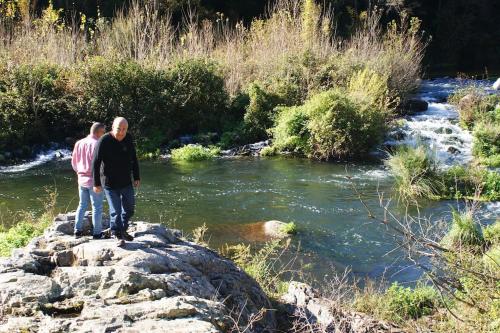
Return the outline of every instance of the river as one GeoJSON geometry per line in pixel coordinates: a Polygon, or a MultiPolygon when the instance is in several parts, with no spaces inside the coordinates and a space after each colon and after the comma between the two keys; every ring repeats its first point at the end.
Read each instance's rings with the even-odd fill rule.
{"type": "MultiPolygon", "coordinates": [[[[293,238],[292,247],[298,251],[298,263],[307,264],[308,270],[318,280],[349,267],[359,277],[380,278],[383,274],[388,281],[414,282],[422,273],[408,262],[401,251],[395,248],[394,240],[388,235],[385,228],[370,221],[363,206],[352,189],[352,183],[364,194],[368,205],[378,212],[378,193],[392,194],[392,178],[381,164],[330,163],[288,158],[225,158],[207,162],[180,164],[167,161],[141,162],[142,184],[137,194],[137,206],[136,219],[162,223],[189,232],[205,223],[212,248],[219,248],[224,244],[241,242],[262,244],[262,239],[252,233],[252,225],[257,222],[270,220],[295,221],[300,232],[293,238]],[[346,175],[353,177],[350,182],[346,175]]],[[[428,143],[444,166],[467,163],[471,158],[471,134],[458,126],[456,109],[444,102],[445,97],[460,84],[454,80],[441,79],[423,82],[420,95],[430,103],[427,111],[406,118],[397,141],[389,137],[386,144],[413,144],[418,141],[428,143]]],[[[67,159],[69,152],[59,150],[59,161],[48,158],[41,163],[36,162],[0,169],[0,222],[7,226],[15,223],[13,212],[26,209],[40,211],[45,187],[56,188],[59,195],[58,211],[73,211],[77,204],[76,178],[67,159]]],[[[422,202],[421,213],[434,219],[449,219],[451,209],[458,206],[455,201],[422,202]]],[[[482,223],[490,223],[499,215],[500,207],[497,203],[482,204],[478,215],[482,223]]],[[[400,215],[404,211],[394,203],[394,211],[400,215]]],[[[478,82],[486,87],[490,82],[478,82]]]]}

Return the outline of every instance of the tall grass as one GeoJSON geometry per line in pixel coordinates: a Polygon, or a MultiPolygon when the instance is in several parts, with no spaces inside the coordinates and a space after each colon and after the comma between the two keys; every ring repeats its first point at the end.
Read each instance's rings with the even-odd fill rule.
{"type": "Polygon", "coordinates": [[[318,86],[314,83],[322,69],[327,73],[333,67],[336,73],[347,72],[360,67],[368,67],[380,74],[389,77],[390,86],[396,96],[403,95],[415,87],[425,46],[419,33],[419,22],[403,16],[398,24],[394,22],[385,30],[380,23],[380,12],[369,13],[353,37],[343,41],[335,35],[333,25],[333,13],[312,0],[295,1],[291,0],[278,0],[271,5],[262,19],[256,19],[248,26],[238,23],[234,25],[228,23],[222,16],[214,22],[207,21],[199,22],[195,13],[188,11],[182,24],[175,26],[170,15],[160,15],[152,5],[134,2],[127,12],[123,11],[110,21],[98,18],[93,29],[83,29],[83,25],[66,25],[58,18],[63,15],[49,6],[39,18],[24,20],[22,24],[13,25],[5,20],[0,23],[0,39],[4,47],[0,50],[1,57],[15,63],[47,61],[67,65],[77,64],[89,56],[100,56],[125,60],[132,60],[158,68],[168,67],[175,60],[187,58],[208,58],[224,66],[226,87],[232,96],[255,80],[267,80],[271,77],[286,79],[299,75],[300,84],[307,91],[318,86]]]}
{"type": "Polygon", "coordinates": [[[425,147],[421,145],[415,148],[403,146],[399,148],[393,153],[389,157],[385,162],[391,171],[395,180],[395,188],[400,200],[407,203],[422,198],[432,199],[436,197],[439,191],[440,186],[438,180],[438,175],[437,164],[434,158],[425,147]]]}

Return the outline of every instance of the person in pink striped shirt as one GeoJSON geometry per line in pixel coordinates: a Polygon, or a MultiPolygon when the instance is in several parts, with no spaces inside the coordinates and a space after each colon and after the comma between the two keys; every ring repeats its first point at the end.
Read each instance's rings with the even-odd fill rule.
{"type": "Polygon", "coordinates": [[[105,131],[105,126],[101,123],[96,122],[91,126],[90,133],[88,136],[76,142],[72,155],[72,166],[78,177],[79,199],[79,204],[76,213],[74,232],[76,238],[83,236],[83,220],[85,212],[90,202],[92,206],[93,238],[96,239],[109,238],[109,235],[103,234],[102,228],[103,193],[94,192],[93,187],[92,162],[96,145],[100,137],[104,135],[105,131]]]}

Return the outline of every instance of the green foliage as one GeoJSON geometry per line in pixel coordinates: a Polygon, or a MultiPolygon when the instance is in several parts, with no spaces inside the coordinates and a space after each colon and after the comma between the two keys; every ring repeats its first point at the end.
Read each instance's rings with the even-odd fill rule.
{"type": "Polygon", "coordinates": [[[473,132],[473,155],[480,157],[482,161],[491,166],[496,167],[500,166],[500,122],[496,123],[487,122],[482,122],[475,125],[473,132]]]}
{"type": "Polygon", "coordinates": [[[487,95],[478,88],[473,86],[468,86],[455,92],[455,93],[448,98],[449,102],[457,106],[461,123],[464,128],[473,129],[476,124],[482,121],[493,122],[500,120],[496,111],[495,112],[496,107],[500,102],[500,95],[496,94],[487,95]]]}
{"type": "Polygon", "coordinates": [[[273,146],[267,146],[269,147],[264,147],[260,152],[260,156],[275,156],[277,153],[277,149],[273,146]]]}
{"type": "Polygon", "coordinates": [[[315,95],[306,101],[304,105],[296,107],[280,108],[275,127],[271,130],[277,149],[300,153],[320,159],[358,157],[364,155],[380,141],[384,132],[386,115],[383,111],[374,106],[356,102],[339,90],[330,90],[315,95]]]}
{"type": "Polygon", "coordinates": [[[220,154],[220,149],[216,147],[207,148],[200,145],[189,144],[183,147],[172,150],[172,160],[179,161],[193,162],[198,161],[209,160],[214,158],[220,154]]]}
{"type": "Polygon", "coordinates": [[[416,319],[423,316],[431,314],[437,309],[440,304],[439,297],[437,291],[431,287],[427,286],[418,286],[414,289],[406,287],[406,288],[394,282],[386,292],[382,301],[385,308],[386,316],[391,319],[399,322],[403,322],[408,319],[416,319]]]}
{"type": "Polygon", "coordinates": [[[485,240],[482,233],[481,227],[475,222],[471,211],[462,212],[452,211],[452,224],[450,229],[442,241],[442,243],[451,248],[472,247],[481,247],[485,245],[485,240]]]}
{"type": "Polygon", "coordinates": [[[278,110],[278,114],[276,120],[276,125],[271,131],[273,138],[273,146],[276,150],[308,155],[311,150],[309,144],[310,135],[307,126],[309,119],[305,109],[302,107],[280,107],[278,110]]]}
{"type": "Polygon", "coordinates": [[[217,64],[212,61],[200,59],[188,59],[174,64],[171,69],[167,71],[166,78],[169,83],[170,90],[162,93],[168,94],[173,113],[173,117],[169,122],[177,122],[180,129],[185,133],[194,133],[206,131],[216,131],[221,128],[225,118],[228,114],[229,98],[224,86],[224,81],[219,71],[217,64]]]}
{"type": "Polygon", "coordinates": [[[78,110],[79,106],[77,94],[69,83],[72,73],[58,66],[41,63],[41,64],[0,67],[0,146],[19,147],[26,144],[30,144],[60,140],[74,131],[78,123],[78,110]]]}
{"type": "Polygon", "coordinates": [[[344,95],[341,91],[331,90],[314,96],[304,104],[305,111],[308,115],[310,119],[307,127],[310,134],[310,146],[313,150],[312,155],[317,158],[321,159],[355,157],[362,156],[370,151],[370,149],[380,142],[385,128],[385,114],[378,109],[371,105],[364,105],[358,104],[344,95]]]}
{"type": "Polygon", "coordinates": [[[440,196],[443,198],[470,198],[477,197],[477,199],[495,201],[500,199],[500,176],[497,172],[488,170],[484,168],[471,166],[467,167],[459,166],[454,166],[441,173],[442,186],[440,192],[440,196]]]}
{"type": "Polygon", "coordinates": [[[290,222],[281,227],[280,231],[284,233],[289,235],[293,235],[297,234],[298,230],[297,226],[294,222],[290,222]]]}
{"type": "Polygon", "coordinates": [[[284,243],[278,240],[266,243],[263,247],[256,251],[252,251],[251,246],[243,244],[233,245],[226,245],[220,252],[225,256],[231,259],[259,284],[269,297],[273,298],[277,298],[284,294],[288,288],[288,283],[282,278],[285,272],[286,264],[280,262],[282,254],[289,247],[289,242],[284,243]]]}
{"type": "Polygon", "coordinates": [[[273,118],[274,108],[279,104],[279,98],[274,94],[267,91],[258,83],[252,83],[248,89],[249,101],[244,118],[245,123],[251,130],[253,137],[258,140],[266,137],[267,129],[271,127],[273,123],[273,118]]]}
{"type": "Polygon", "coordinates": [[[409,147],[400,147],[385,160],[385,164],[389,167],[395,180],[395,187],[400,199],[404,202],[409,202],[420,198],[429,199],[433,199],[437,196],[440,186],[438,179],[438,173],[436,161],[427,149],[423,146],[419,146],[415,148],[409,147]]]}
{"type": "Polygon", "coordinates": [[[491,244],[493,244],[500,245],[500,220],[497,220],[496,222],[484,228],[483,229],[483,236],[485,240],[486,241],[491,244]]]}

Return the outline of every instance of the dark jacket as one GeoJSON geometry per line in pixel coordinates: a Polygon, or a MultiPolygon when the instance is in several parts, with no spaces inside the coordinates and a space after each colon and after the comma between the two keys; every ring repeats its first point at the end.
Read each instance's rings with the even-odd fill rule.
{"type": "Polygon", "coordinates": [[[109,132],[100,138],[95,149],[93,161],[93,171],[94,186],[102,186],[102,182],[107,187],[114,189],[123,188],[132,184],[132,174],[134,180],[140,180],[139,167],[134,143],[131,135],[127,134],[122,141],[117,141],[109,132]]]}

